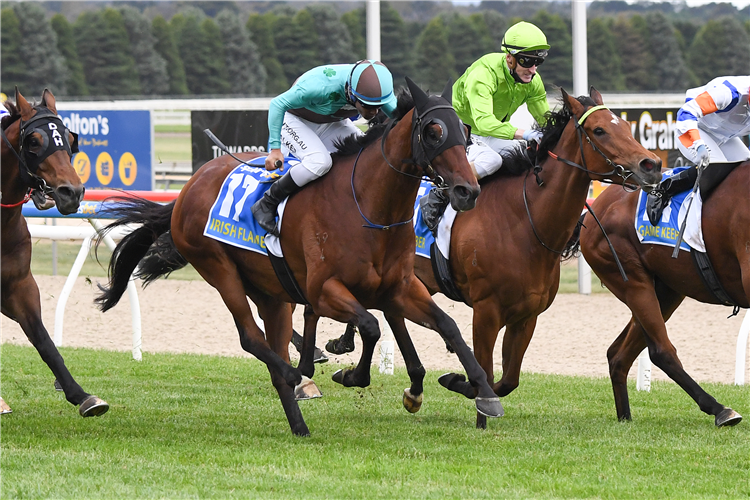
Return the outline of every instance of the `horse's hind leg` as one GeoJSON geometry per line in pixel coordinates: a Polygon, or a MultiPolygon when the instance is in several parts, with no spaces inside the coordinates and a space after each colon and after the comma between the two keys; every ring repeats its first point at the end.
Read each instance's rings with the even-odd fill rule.
{"type": "Polygon", "coordinates": [[[340,338],[329,340],[325,347],[326,350],[334,354],[344,354],[355,350],[354,338],[356,331],[356,326],[352,323],[348,323],[344,333],[340,338]]]}
{"type": "Polygon", "coordinates": [[[641,351],[646,347],[646,338],[642,328],[633,317],[617,338],[608,349],[607,354],[610,376],[615,402],[618,420],[631,420],[631,415],[627,383],[628,372],[641,351]]]}
{"type": "Polygon", "coordinates": [[[319,320],[320,316],[316,315],[312,307],[308,305],[304,309],[304,329],[300,354],[300,360],[298,368],[302,374],[307,377],[312,378],[314,374],[314,354],[317,324],[319,320]]]}
{"type": "Polygon", "coordinates": [[[16,320],[38,352],[43,361],[47,364],[61,386],[67,400],[72,404],[79,407],[79,413],[85,417],[101,415],[109,409],[109,405],[96,396],[86,393],[74,379],[65,365],[64,361],[49,335],[42,322],[39,290],[31,274],[16,284],[13,295],[3,290],[2,312],[7,316],[16,320]]]}
{"type": "Polygon", "coordinates": [[[411,383],[410,387],[404,390],[403,401],[404,406],[411,414],[420,410],[423,399],[423,381],[426,373],[406,328],[404,319],[386,315],[386,318],[391,328],[405,362],[411,383]]]}

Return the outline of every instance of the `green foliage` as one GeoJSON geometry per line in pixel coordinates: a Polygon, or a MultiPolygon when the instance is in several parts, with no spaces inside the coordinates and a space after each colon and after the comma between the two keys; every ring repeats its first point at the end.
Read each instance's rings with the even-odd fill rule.
{"type": "Polygon", "coordinates": [[[645,21],[647,32],[647,40],[649,51],[654,59],[654,64],[650,69],[656,86],[650,90],[667,91],[684,91],[690,84],[690,76],[676,37],[674,27],[664,14],[656,12],[645,15],[645,21]]]}
{"type": "Polygon", "coordinates": [[[701,85],[719,76],[732,75],[746,75],[750,70],[750,38],[740,22],[732,17],[707,21],[695,36],[690,52],[699,56],[691,58],[692,69],[701,85]],[[711,59],[711,64],[705,64],[705,58],[711,59]]]}
{"type": "Polygon", "coordinates": [[[164,95],[168,93],[170,85],[166,59],[155,49],[156,41],[151,29],[151,24],[147,18],[135,8],[129,6],[119,7],[129,39],[131,54],[135,62],[142,93],[146,95],[164,95]]]}
{"type": "Polygon", "coordinates": [[[494,10],[487,10],[480,13],[472,14],[470,19],[480,33],[482,37],[489,37],[489,40],[481,43],[489,48],[488,52],[500,52],[502,40],[505,32],[509,26],[505,16],[494,10]]]}
{"type": "MultiPolygon", "coordinates": [[[[366,31],[365,8],[359,8],[349,11],[341,16],[341,21],[346,27],[349,32],[350,38],[352,42],[352,50],[358,61],[366,58],[366,31]]],[[[389,9],[388,3],[381,3],[381,30],[384,24],[383,16],[389,9]]]]}
{"type": "Polygon", "coordinates": [[[166,62],[166,66],[169,82],[169,94],[174,95],[181,95],[189,93],[186,80],[185,69],[174,39],[171,25],[161,16],[156,16],[152,22],[152,33],[154,37],[154,47],[156,51],[166,62]]]}
{"type": "Polygon", "coordinates": [[[389,69],[393,77],[395,89],[406,85],[404,77],[413,75],[414,70],[414,58],[413,45],[410,41],[406,25],[398,12],[387,2],[382,2],[381,7],[381,60],[389,69]]]}
{"type": "Polygon", "coordinates": [[[85,77],[83,67],[77,53],[72,27],[65,17],[60,14],[56,14],[51,18],[50,23],[57,36],[58,44],[58,49],[64,58],[68,72],[68,77],[66,81],[66,94],[73,96],[84,96],[88,95],[88,88],[85,81],[85,77]]]}
{"type": "MultiPolygon", "coordinates": [[[[15,412],[2,416],[3,448],[1,458],[3,498],[332,498],[472,498],[745,498],[748,494],[747,458],[748,424],[718,430],[675,383],[653,382],[651,392],[637,392],[629,381],[633,421],[625,424],[616,420],[610,382],[604,378],[565,377],[522,372],[520,387],[503,400],[506,416],[489,420],[487,431],[476,430],[474,403],[439,386],[436,379],[443,372],[426,372],[424,405],[416,415],[404,411],[400,396],[409,382],[405,369],[383,376],[373,369],[371,386],[363,389],[343,387],[331,381],[331,374],[342,365],[317,366],[315,379],[325,397],[299,404],[312,434],[308,439],[293,437],[264,364],[252,358],[144,353],[142,362],[133,361],[129,352],[60,348],[68,367],[83,387],[108,401],[111,410],[103,416],[83,419],[52,385],[54,377],[33,348],[2,344],[3,396],[15,412]]],[[[704,383],[717,398],[747,413],[747,387],[704,383]]]]}
{"type": "Polygon", "coordinates": [[[249,32],[251,39],[257,47],[260,54],[261,60],[266,72],[266,84],[265,93],[271,95],[276,95],[287,90],[289,86],[281,64],[277,58],[277,53],[273,35],[274,27],[277,21],[276,16],[272,13],[267,13],[262,15],[256,14],[251,15],[247,22],[246,27],[249,32]]]}
{"type": "MultiPolygon", "coordinates": [[[[562,87],[571,92],[573,88],[572,47],[571,27],[568,22],[558,15],[548,13],[544,11],[538,11],[530,21],[544,32],[550,46],[549,55],[539,72],[548,92],[555,87],[562,87]]],[[[509,25],[515,24],[512,20],[509,25]]]]}
{"type": "Polygon", "coordinates": [[[614,21],[611,31],[615,38],[615,42],[621,56],[621,63],[622,73],[624,80],[624,88],[633,91],[646,90],[651,79],[651,75],[647,65],[651,60],[647,50],[646,45],[642,37],[627,18],[620,16],[614,21]]]}
{"type": "Polygon", "coordinates": [[[222,10],[216,18],[224,48],[230,92],[234,94],[255,95],[261,95],[265,93],[266,83],[266,71],[261,62],[261,58],[256,46],[251,40],[249,34],[236,14],[229,10],[222,10]]]}
{"type": "Polygon", "coordinates": [[[622,72],[619,48],[615,38],[611,36],[612,31],[611,22],[605,22],[600,18],[591,20],[587,24],[587,42],[588,78],[589,84],[594,86],[601,91],[616,91],[625,89],[624,77],[622,72]]]}
{"type": "Polygon", "coordinates": [[[87,85],[91,94],[97,96],[132,96],[140,93],[140,86],[134,60],[130,52],[128,35],[121,15],[116,9],[108,8],[100,11],[85,12],[78,17],[74,25],[77,50],[85,72],[87,85]]]}
{"type": "Polygon", "coordinates": [[[19,22],[20,43],[17,47],[18,54],[25,68],[24,75],[19,90],[27,96],[40,96],[46,87],[55,94],[65,94],[67,90],[66,83],[68,76],[68,71],[64,60],[57,46],[57,36],[51,25],[45,18],[45,9],[36,2],[19,2],[13,4],[13,9],[19,22]]]}
{"type": "Polygon", "coordinates": [[[315,4],[306,7],[306,10],[312,18],[314,27],[317,34],[319,51],[318,57],[322,64],[346,64],[356,62],[352,47],[351,38],[347,27],[340,22],[339,17],[335,9],[329,4],[315,4]]]}
{"type": "Polygon", "coordinates": [[[208,18],[200,11],[192,7],[188,7],[173,17],[171,21],[176,43],[185,68],[186,80],[189,89],[192,94],[225,94],[229,92],[229,83],[227,79],[227,71],[223,45],[218,27],[212,19],[208,18]]]}
{"type": "Polygon", "coordinates": [[[455,62],[454,67],[456,75],[462,75],[469,66],[482,56],[493,51],[491,41],[487,35],[483,36],[483,34],[479,27],[465,16],[458,14],[443,15],[448,29],[448,43],[455,62]]]}
{"type": "Polygon", "coordinates": [[[415,82],[424,89],[434,93],[440,93],[449,78],[455,80],[457,76],[455,69],[455,62],[449,48],[447,32],[445,25],[440,17],[435,17],[422,32],[419,37],[416,48],[415,82]]]}
{"type": "Polygon", "coordinates": [[[301,10],[292,16],[292,12],[279,11],[278,18],[275,24],[274,41],[277,51],[277,57],[283,69],[286,79],[290,84],[306,71],[324,63],[319,57],[320,52],[318,42],[318,37],[313,18],[307,10],[301,10]]]}
{"type": "Polygon", "coordinates": [[[12,7],[2,8],[0,15],[0,23],[3,27],[0,31],[0,72],[2,86],[0,90],[9,96],[13,96],[15,87],[17,85],[23,94],[27,88],[26,77],[26,66],[21,54],[21,39],[20,22],[12,7]]]}

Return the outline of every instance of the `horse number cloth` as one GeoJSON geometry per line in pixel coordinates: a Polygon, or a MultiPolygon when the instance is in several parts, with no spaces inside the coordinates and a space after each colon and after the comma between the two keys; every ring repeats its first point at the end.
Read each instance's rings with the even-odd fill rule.
{"type": "MultiPolygon", "coordinates": [[[[281,176],[275,171],[270,172],[264,169],[265,156],[252,159],[244,164],[239,165],[227,176],[209,213],[209,217],[204,230],[204,235],[227,244],[266,255],[268,254],[265,238],[265,230],[260,227],[252,215],[250,208],[270,187],[273,181],[281,176]]],[[[292,158],[285,158],[283,171],[300,162],[292,158]]]]}

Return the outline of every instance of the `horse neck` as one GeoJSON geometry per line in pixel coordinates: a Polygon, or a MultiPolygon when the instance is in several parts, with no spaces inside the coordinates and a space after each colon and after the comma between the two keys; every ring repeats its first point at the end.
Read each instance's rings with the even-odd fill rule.
{"type": "Polygon", "coordinates": [[[420,177],[413,165],[402,160],[412,160],[411,139],[412,110],[403,117],[388,133],[384,148],[386,159],[381,152],[381,139],[362,152],[355,166],[354,185],[358,203],[363,214],[374,223],[383,225],[394,224],[412,218],[413,208],[420,182],[420,177]]]}
{"type": "MultiPolygon", "coordinates": [[[[540,162],[542,169],[540,176],[544,183],[540,188],[532,175],[528,175],[526,182],[529,208],[535,228],[545,244],[554,249],[562,249],[568,241],[585,205],[591,180],[587,173],[548,156],[540,162]]],[[[551,151],[557,156],[583,166],[578,138],[571,122],[566,128],[557,144],[551,151]]]]}
{"type": "MultiPolygon", "coordinates": [[[[22,200],[28,189],[28,188],[23,182],[19,173],[18,163],[18,159],[14,151],[10,149],[5,141],[1,140],[0,150],[2,151],[0,159],[2,166],[1,172],[0,191],[2,194],[2,204],[12,204],[22,200]]],[[[17,122],[4,131],[13,148],[17,148],[17,134],[10,133],[11,129],[18,128],[17,122]]]]}

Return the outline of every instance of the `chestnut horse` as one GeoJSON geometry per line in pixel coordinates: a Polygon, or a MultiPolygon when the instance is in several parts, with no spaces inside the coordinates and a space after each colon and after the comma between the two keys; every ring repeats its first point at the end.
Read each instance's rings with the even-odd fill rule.
{"type": "Polygon", "coordinates": [[[18,322],[30,341],[50,368],[69,402],[79,407],[79,414],[85,417],[101,415],[108,410],[108,404],[96,396],[86,393],[71,375],[42,322],[39,288],[30,271],[32,247],[31,240],[26,221],[22,214],[22,205],[31,198],[39,205],[46,204],[45,198],[49,196],[62,214],[75,213],[83,197],[84,187],[71,163],[72,153],[77,151],[77,138],[65,128],[56,111],[56,102],[52,93],[45,89],[39,106],[33,106],[15,89],[15,104],[5,103],[11,114],[2,120],[2,196],[0,229],[1,269],[1,313],[18,322]]]}
{"type": "MultiPolygon", "coordinates": [[[[503,397],[518,387],[522,360],[533,335],[538,316],[552,304],[559,286],[561,256],[570,252],[575,238],[571,239],[586,201],[591,180],[635,184],[645,189],[652,189],[660,180],[661,161],[633,138],[629,125],[604,107],[600,93],[591,87],[591,97],[572,98],[562,89],[563,108],[551,113],[543,130],[543,138],[537,150],[530,149],[528,158],[519,150],[505,157],[503,166],[497,173],[482,180],[482,192],[473,211],[457,214],[451,232],[449,263],[454,285],[464,302],[473,308],[473,340],[474,352],[496,394],[503,397]],[[498,333],[506,327],[502,345],[502,378],[494,383],[493,355],[498,333]]],[[[414,272],[432,294],[441,292],[430,259],[417,256],[414,272]]],[[[470,396],[474,391],[461,374],[444,374],[438,381],[448,389],[470,396]]],[[[477,414],[477,427],[486,428],[486,417],[477,414]]]]}
{"type": "Polygon", "coordinates": [[[693,398],[703,412],[715,416],[715,426],[730,426],[739,423],[743,417],[732,409],[724,406],[706,392],[686,373],[668,336],[665,323],[687,296],[704,303],[731,304],[745,308],[750,307],[750,178],[750,160],[739,165],[704,200],[702,211],[702,231],[708,257],[728,300],[720,300],[704,283],[690,252],[680,251],[677,258],[672,258],[672,246],[641,244],[635,230],[635,213],[638,194],[606,189],[592,205],[596,213],[601,214],[601,222],[621,261],[628,278],[627,283],[622,279],[600,228],[594,225],[590,215],[586,217],[580,239],[581,249],[586,260],[605,286],[632,311],[632,318],[606,352],[618,419],[631,420],[627,383],[628,371],[641,351],[647,347],[650,359],[693,398]]]}
{"type": "MultiPolygon", "coordinates": [[[[288,199],[279,243],[301,293],[311,306],[309,314],[357,324],[371,352],[381,334],[377,320],[367,309],[383,310],[406,359],[411,382],[402,399],[408,411],[417,411],[422,402],[424,371],[406,329],[404,318],[435,330],[451,342],[477,390],[476,409],[489,416],[500,416],[503,408],[452,319],[436,305],[422,283],[413,274],[415,239],[411,219],[421,176],[426,175],[447,187],[453,206],[460,211],[473,208],[480,188],[466,159],[466,132],[451,105],[450,86],[439,96],[429,96],[407,79],[411,94],[401,93],[396,113],[399,119],[372,127],[362,138],[346,140],[329,173],[288,199]]],[[[98,300],[103,311],[113,306],[123,294],[131,275],[141,261],[140,274],[147,283],[190,262],[207,282],[217,289],[235,319],[242,348],[267,364],[293,434],[309,435],[294,394],[304,379],[300,370],[290,365],[288,347],[292,332],[290,303],[295,301],[280,283],[268,257],[207,238],[203,234],[211,208],[227,175],[240,163],[236,159],[225,155],[203,165],[192,177],[173,204],[162,206],[144,200],[118,199],[125,207],[116,213],[123,218],[107,227],[133,223],[144,225],[119,242],[110,264],[110,282],[98,300]],[[246,297],[255,303],[266,327],[265,336],[256,323],[246,297]]],[[[339,379],[345,386],[369,386],[371,357],[364,357],[357,368],[339,379]]],[[[314,331],[305,331],[304,345],[314,345],[314,331]]],[[[245,161],[258,156],[249,152],[238,157],[245,161]]]]}

